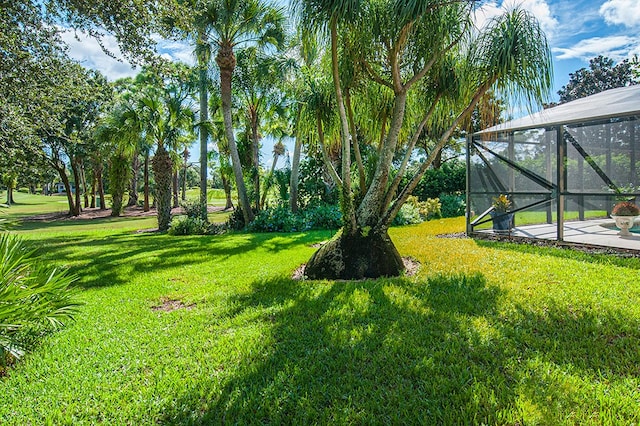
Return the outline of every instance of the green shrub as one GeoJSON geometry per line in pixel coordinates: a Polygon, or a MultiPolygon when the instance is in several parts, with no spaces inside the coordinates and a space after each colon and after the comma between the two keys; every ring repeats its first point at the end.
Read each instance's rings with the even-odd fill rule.
{"type": "Polygon", "coordinates": [[[319,230],[327,230],[342,228],[342,215],[339,206],[331,204],[320,203],[312,206],[304,210],[303,212],[308,229],[319,230]]]}
{"type": "Polygon", "coordinates": [[[207,220],[206,211],[206,206],[198,200],[192,200],[181,203],[181,207],[183,208],[184,213],[187,217],[195,219],[197,218],[201,219],[205,221],[207,220]]]}
{"type": "Polygon", "coordinates": [[[442,217],[444,218],[464,216],[466,211],[466,202],[465,197],[462,193],[458,192],[453,194],[441,194],[439,198],[440,200],[442,217]]]}
{"type": "Polygon", "coordinates": [[[420,209],[414,204],[408,202],[402,205],[398,213],[394,219],[391,225],[398,226],[403,226],[405,225],[422,223],[424,221],[420,214],[420,209]]]}
{"type": "Polygon", "coordinates": [[[298,212],[294,213],[287,207],[282,206],[266,209],[260,212],[255,219],[247,228],[250,232],[292,232],[327,229],[339,229],[342,225],[342,217],[338,206],[328,204],[320,203],[298,212]]]}
{"type": "Polygon", "coordinates": [[[249,231],[256,232],[293,232],[305,230],[305,223],[303,218],[299,215],[292,212],[286,207],[278,206],[280,207],[271,208],[263,210],[257,215],[253,222],[251,222],[247,228],[249,231]]]}
{"type": "Polygon", "coordinates": [[[171,221],[168,231],[169,235],[204,235],[209,233],[209,223],[199,217],[179,216],[171,221]]]}
{"type": "Polygon", "coordinates": [[[6,367],[32,347],[44,335],[63,326],[67,320],[71,319],[79,304],[73,301],[73,292],[68,288],[76,278],[61,270],[47,268],[34,256],[34,252],[28,248],[20,238],[4,233],[0,237],[0,376],[6,367]]]}

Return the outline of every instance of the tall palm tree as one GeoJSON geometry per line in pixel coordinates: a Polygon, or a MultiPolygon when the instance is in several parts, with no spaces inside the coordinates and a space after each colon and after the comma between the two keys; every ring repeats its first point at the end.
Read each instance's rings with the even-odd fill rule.
{"type": "Polygon", "coordinates": [[[251,222],[254,218],[244,181],[237,144],[235,139],[232,115],[232,79],[236,65],[235,49],[242,46],[253,45],[263,48],[278,48],[283,44],[285,35],[284,28],[284,15],[281,9],[275,7],[263,0],[204,0],[197,6],[201,16],[197,21],[205,23],[201,39],[215,47],[216,53],[215,59],[220,71],[220,89],[225,130],[232,161],[233,170],[238,193],[239,202],[243,212],[245,223],[251,222]]]}

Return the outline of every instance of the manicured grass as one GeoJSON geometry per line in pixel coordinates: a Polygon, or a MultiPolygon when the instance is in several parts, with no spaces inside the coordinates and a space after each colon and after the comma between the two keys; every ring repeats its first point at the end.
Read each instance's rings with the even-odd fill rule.
{"type": "Polygon", "coordinates": [[[637,259],[623,259],[463,239],[435,238],[436,234],[462,231],[463,217],[392,229],[391,234],[401,253],[423,262],[418,276],[357,282],[293,281],[290,274],[315,251],[310,245],[331,237],[329,232],[181,237],[134,232],[125,226],[113,231],[101,225],[79,230],[39,229],[22,233],[37,244],[47,262],[68,265],[79,275],[83,307],[74,324],[49,338],[0,382],[0,424],[327,424],[638,424],[640,420],[640,265],[637,259]],[[164,305],[181,307],[169,312],[153,308],[164,305]]]}
{"type": "MultiPolygon", "coordinates": [[[[9,207],[5,205],[0,206],[0,218],[16,219],[39,214],[56,212],[57,213],[69,212],[67,197],[64,195],[54,195],[50,196],[34,195],[22,192],[14,191],[13,197],[16,202],[9,207]]],[[[0,202],[4,203],[6,200],[6,191],[0,191],[0,202]]]]}

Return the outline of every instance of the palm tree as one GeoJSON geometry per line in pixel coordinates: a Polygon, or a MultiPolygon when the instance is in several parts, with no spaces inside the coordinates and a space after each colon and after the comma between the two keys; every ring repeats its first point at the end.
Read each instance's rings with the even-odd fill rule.
{"type": "Polygon", "coordinates": [[[312,23],[320,21],[327,24],[330,29],[333,80],[341,125],[342,145],[342,210],[345,221],[343,232],[317,252],[307,264],[306,274],[311,277],[334,278],[373,277],[400,274],[404,265],[388,234],[388,228],[401,207],[442,148],[485,93],[493,87],[501,93],[519,93],[529,102],[541,103],[549,92],[551,84],[551,61],[546,39],[537,22],[530,14],[519,9],[508,12],[492,21],[488,27],[476,36],[471,30],[471,15],[473,4],[469,2],[398,2],[393,0],[368,2],[327,0],[303,0],[299,9],[303,18],[312,23]],[[344,170],[349,164],[350,124],[343,103],[337,44],[340,40],[348,48],[341,51],[343,60],[364,71],[367,79],[393,93],[393,108],[364,196],[356,210],[350,204],[352,197],[349,170],[344,170]],[[440,120],[441,131],[428,156],[404,187],[399,186],[407,172],[406,163],[426,125],[432,126],[434,120],[440,120]],[[421,117],[409,115],[407,105],[418,100],[428,105],[421,117]],[[400,167],[395,167],[393,160],[403,149],[407,153],[400,167]]]}
{"type": "Polygon", "coordinates": [[[199,5],[197,10],[201,10],[198,22],[205,23],[200,39],[214,46],[217,52],[215,59],[220,71],[220,89],[225,130],[232,162],[233,170],[238,193],[239,202],[243,212],[245,223],[251,222],[254,217],[244,182],[238,149],[235,138],[232,116],[232,79],[236,65],[236,59],[234,51],[240,46],[253,45],[263,48],[274,47],[279,48],[284,40],[284,16],[281,10],[270,5],[262,0],[203,0],[203,4],[199,5]]]}

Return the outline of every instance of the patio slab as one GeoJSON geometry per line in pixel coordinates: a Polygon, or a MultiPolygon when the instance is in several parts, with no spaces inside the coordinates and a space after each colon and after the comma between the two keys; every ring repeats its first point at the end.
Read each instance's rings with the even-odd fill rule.
{"type": "MultiPolygon", "coordinates": [[[[569,221],[564,223],[564,242],[570,243],[590,245],[614,248],[618,249],[640,251],[640,234],[634,233],[631,236],[625,237],[617,235],[619,231],[615,226],[613,219],[593,219],[595,220],[575,221],[569,221]]],[[[510,236],[524,238],[549,240],[556,241],[557,224],[539,224],[537,225],[528,225],[518,226],[511,230],[510,236]]],[[[495,234],[494,230],[478,230],[474,233],[483,234],[495,234]]]]}

